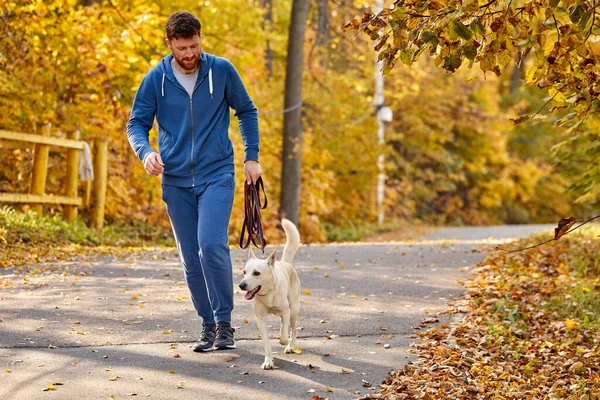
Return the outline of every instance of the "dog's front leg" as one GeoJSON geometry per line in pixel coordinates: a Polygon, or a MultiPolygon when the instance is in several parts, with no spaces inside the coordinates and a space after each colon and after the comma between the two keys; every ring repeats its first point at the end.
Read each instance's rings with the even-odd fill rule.
{"type": "Polygon", "coordinates": [[[283,311],[281,316],[280,319],[280,341],[279,341],[281,345],[287,345],[289,342],[289,331],[290,317],[290,313],[289,308],[284,311],[283,311]]]}
{"type": "Polygon", "coordinates": [[[269,341],[269,336],[267,331],[266,316],[257,317],[258,328],[262,338],[264,349],[265,358],[263,363],[261,367],[266,370],[274,368],[273,356],[271,347],[269,341]]]}

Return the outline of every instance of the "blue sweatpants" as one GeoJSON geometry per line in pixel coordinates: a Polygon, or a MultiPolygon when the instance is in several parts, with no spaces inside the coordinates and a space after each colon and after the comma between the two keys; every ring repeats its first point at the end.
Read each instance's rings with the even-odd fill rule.
{"type": "Polygon", "coordinates": [[[192,301],[198,314],[205,324],[231,322],[231,313],[233,309],[233,286],[232,265],[228,240],[228,229],[234,196],[235,180],[233,174],[226,174],[216,177],[214,181],[194,187],[186,188],[163,185],[163,199],[166,204],[187,283],[191,294],[192,301]]]}

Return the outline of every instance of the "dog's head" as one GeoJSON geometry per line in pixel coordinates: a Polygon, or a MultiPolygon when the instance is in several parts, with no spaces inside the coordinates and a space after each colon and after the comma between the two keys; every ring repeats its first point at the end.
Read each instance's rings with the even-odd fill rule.
{"type": "Polygon", "coordinates": [[[245,298],[247,300],[251,300],[260,292],[265,295],[274,286],[274,279],[273,270],[275,266],[275,250],[269,255],[267,259],[258,259],[255,255],[251,248],[250,250],[249,258],[244,268],[244,275],[242,280],[239,285],[240,289],[246,291],[245,298]]]}

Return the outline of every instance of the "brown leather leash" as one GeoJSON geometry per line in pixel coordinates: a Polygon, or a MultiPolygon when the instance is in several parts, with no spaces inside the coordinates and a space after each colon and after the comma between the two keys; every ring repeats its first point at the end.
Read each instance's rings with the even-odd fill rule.
{"type": "Polygon", "coordinates": [[[241,232],[239,245],[241,249],[245,249],[249,247],[250,243],[264,252],[266,241],[264,237],[261,219],[260,210],[267,207],[268,202],[264,188],[262,177],[259,177],[255,183],[249,183],[246,179],[244,193],[244,202],[245,216],[241,232]],[[261,189],[264,197],[264,206],[261,202],[260,193],[261,189]],[[245,238],[247,231],[247,238],[245,238]]]}

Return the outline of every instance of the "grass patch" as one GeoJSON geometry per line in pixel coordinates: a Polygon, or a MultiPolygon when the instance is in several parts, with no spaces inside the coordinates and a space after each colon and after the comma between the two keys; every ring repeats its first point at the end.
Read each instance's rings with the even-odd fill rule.
{"type": "Polygon", "coordinates": [[[25,213],[20,212],[5,206],[0,209],[0,267],[23,266],[78,256],[83,259],[109,253],[118,253],[124,251],[129,251],[134,247],[175,246],[170,231],[164,231],[137,223],[129,225],[121,224],[106,225],[101,231],[88,227],[83,221],[78,220],[73,223],[67,223],[58,215],[48,215],[40,216],[32,211],[25,213]]]}

